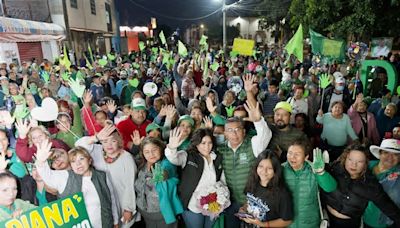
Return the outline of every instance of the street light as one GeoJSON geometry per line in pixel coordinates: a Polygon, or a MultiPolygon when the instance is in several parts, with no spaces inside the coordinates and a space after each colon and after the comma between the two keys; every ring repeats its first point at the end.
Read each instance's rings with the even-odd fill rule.
{"type": "Polygon", "coordinates": [[[223,22],[223,50],[225,54],[226,48],[226,11],[227,7],[226,4],[226,0],[214,0],[218,2],[222,1],[222,8],[223,20],[222,24],[223,22]]]}

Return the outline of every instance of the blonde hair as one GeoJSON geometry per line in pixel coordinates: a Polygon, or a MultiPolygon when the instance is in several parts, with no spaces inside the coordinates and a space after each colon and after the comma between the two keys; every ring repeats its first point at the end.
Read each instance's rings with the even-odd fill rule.
{"type": "Polygon", "coordinates": [[[74,161],[78,155],[80,155],[89,160],[90,163],[92,160],[92,158],[89,153],[85,148],[79,146],[72,149],[68,152],[68,156],[69,160],[70,163],[74,161]]]}
{"type": "Polygon", "coordinates": [[[28,138],[29,146],[32,146],[33,145],[31,133],[37,130],[38,130],[45,134],[46,137],[50,139],[50,134],[49,132],[44,126],[40,125],[39,126],[33,127],[29,130],[28,134],[28,138]]]}

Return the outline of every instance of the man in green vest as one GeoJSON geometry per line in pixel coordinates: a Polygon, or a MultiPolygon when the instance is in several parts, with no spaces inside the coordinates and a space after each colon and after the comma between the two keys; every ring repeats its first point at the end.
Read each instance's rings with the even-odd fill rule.
{"type": "MultiPolygon", "coordinates": [[[[251,167],[253,164],[256,157],[267,148],[269,142],[272,136],[272,133],[262,115],[259,103],[248,100],[244,106],[249,116],[243,119],[237,117],[229,118],[226,122],[224,134],[227,142],[219,146],[218,150],[223,156],[222,164],[226,180],[226,183],[230,191],[231,197],[231,205],[226,211],[225,227],[235,228],[240,226],[240,221],[234,214],[238,212],[239,208],[246,202],[246,197],[244,193],[244,188],[246,184],[251,167]],[[243,121],[248,121],[253,122],[257,133],[256,135],[252,137],[246,133],[243,121]]],[[[248,96],[254,96],[251,92],[246,91],[248,96]]]]}

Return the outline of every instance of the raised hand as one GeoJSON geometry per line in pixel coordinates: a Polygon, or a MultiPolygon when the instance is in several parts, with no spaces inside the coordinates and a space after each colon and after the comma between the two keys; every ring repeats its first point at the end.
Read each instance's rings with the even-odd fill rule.
{"type": "Polygon", "coordinates": [[[167,105],[162,105],[162,106],[158,115],[159,117],[163,117],[166,116],[167,109],[167,105]]]}
{"type": "Polygon", "coordinates": [[[0,156],[0,173],[5,171],[9,162],[10,162],[10,160],[6,160],[6,155],[5,151],[3,151],[0,156]]]}
{"type": "Polygon", "coordinates": [[[207,97],[206,100],[206,106],[208,111],[212,114],[216,113],[217,106],[214,106],[212,99],[209,97],[207,97]]]}
{"type": "Polygon", "coordinates": [[[172,81],[171,77],[164,77],[163,84],[166,88],[170,88],[171,86],[171,79],[172,81]]]}
{"type": "Polygon", "coordinates": [[[115,113],[115,112],[117,108],[117,107],[114,100],[108,100],[106,104],[109,112],[111,113],[115,113]]]}
{"type": "Polygon", "coordinates": [[[247,75],[242,76],[242,79],[244,83],[244,88],[246,92],[253,92],[251,91],[255,88],[253,87],[257,87],[257,84],[253,83],[255,82],[255,78],[254,76],[250,74],[245,74],[247,75]]]}
{"type": "Polygon", "coordinates": [[[197,86],[194,90],[194,98],[197,98],[199,96],[200,92],[200,88],[198,87],[197,86]]]}
{"type": "Polygon", "coordinates": [[[16,117],[12,117],[9,111],[5,110],[4,111],[0,111],[0,115],[2,116],[2,120],[0,121],[0,125],[4,125],[6,128],[11,129],[13,122],[14,124],[15,118],[16,117]]]}
{"type": "Polygon", "coordinates": [[[172,105],[168,105],[166,108],[166,119],[171,120],[173,119],[176,114],[177,111],[176,110],[174,106],[172,105]]]}
{"type": "Polygon", "coordinates": [[[170,132],[170,136],[168,145],[167,145],[171,150],[175,150],[181,145],[184,140],[183,138],[182,140],[182,133],[180,129],[178,128],[176,128],[170,132]]]}
{"type": "Polygon", "coordinates": [[[93,97],[91,90],[86,90],[83,95],[83,99],[85,106],[90,107],[90,104],[93,97]]]}
{"type": "Polygon", "coordinates": [[[323,89],[324,89],[332,83],[332,81],[329,76],[328,74],[322,74],[319,79],[320,83],[320,87],[323,89]]]}
{"type": "Polygon", "coordinates": [[[50,156],[53,153],[50,151],[52,144],[49,140],[43,140],[37,147],[36,158],[36,162],[42,163],[42,164],[47,161],[47,160],[50,156]]]}
{"type": "Polygon", "coordinates": [[[132,142],[134,145],[139,146],[145,137],[143,135],[141,138],[138,130],[135,130],[131,136],[132,142]]]}
{"type": "Polygon", "coordinates": [[[212,129],[213,127],[213,123],[210,117],[206,116],[203,118],[203,121],[206,128],[212,129]]]}
{"type": "MultiPolygon", "coordinates": [[[[314,173],[320,174],[324,172],[325,164],[323,156],[321,149],[317,148],[316,147],[313,151],[313,161],[312,166],[314,173]]],[[[324,153],[326,152],[325,150],[324,153]]]]}
{"type": "Polygon", "coordinates": [[[82,98],[82,95],[83,97],[85,90],[85,86],[83,82],[79,79],[78,78],[75,80],[71,78],[68,79],[68,84],[69,84],[71,89],[75,94],[78,98],[82,98]]]}
{"type": "Polygon", "coordinates": [[[19,135],[20,140],[21,139],[25,139],[31,127],[28,123],[28,121],[26,120],[17,119],[16,125],[15,125],[19,135]]]}
{"type": "Polygon", "coordinates": [[[250,103],[247,99],[246,104],[245,103],[244,106],[248,114],[248,117],[244,118],[245,121],[256,122],[260,121],[262,117],[262,114],[260,110],[259,104],[258,101],[255,105],[250,103]]]}
{"type": "Polygon", "coordinates": [[[115,131],[116,127],[113,125],[106,125],[96,136],[99,141],[102,141],[108,139],[113,132],[115,131]]]}

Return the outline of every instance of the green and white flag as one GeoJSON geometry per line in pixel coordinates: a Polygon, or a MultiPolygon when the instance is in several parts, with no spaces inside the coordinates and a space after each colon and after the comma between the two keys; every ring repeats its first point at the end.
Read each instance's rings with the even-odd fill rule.
{"type": "Polygon", "coordinates": [[[163,45],[166,44],[166,39],[164,34],[162,30],[159,34],[159,37],[163,45]]]}
{"type": "Polygon", "coordinates": [[[335,59],[341,61],[345,60],[345,41],[341,40],[330,39],[310,29],[309,31],[311,43],[312,51],[313,54],[320,54],[320,55],[331,59],[335,59]]]}
{"type": "Polygon", "coordinates": [[[181,57],[186,57],[188,54],[187,49],[183,43],[179,40],[178,43],[178,51],[179,55],[183,56],[181,57]]]}

